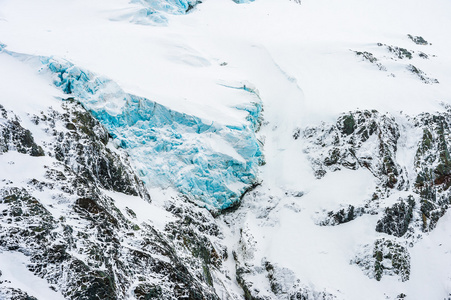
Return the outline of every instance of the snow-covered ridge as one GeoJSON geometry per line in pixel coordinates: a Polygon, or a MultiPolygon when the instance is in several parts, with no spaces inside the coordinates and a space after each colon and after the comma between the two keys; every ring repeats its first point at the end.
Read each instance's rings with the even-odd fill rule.
{"type": "Polygon", "coordinates": [[[49,57],[35,57],[3,50],[4,52],[15,57],[41,63],[41,72],[51,72],[54,76],[54,84],[62,89],[65,93],[74,97],[102,123],[114,138],[116,145],[126,149],[141,177],[149,186],[174,187],[182,193],[191,197],[201,205],[205,205],[211,209],[223,209],[237,203],[244,191],[256,182],[257,167],[263,160],[260,144],[254,132],[259,126],[262,107],[261,102],[256,91],[248,86],[237,87],[249,92],[253,102],[236,108],[248,112],[247,120],[241,125],[225,125],[175,111],[148,99],[127,93],[113,81],[78,67],[66,60],[49,57]]]}

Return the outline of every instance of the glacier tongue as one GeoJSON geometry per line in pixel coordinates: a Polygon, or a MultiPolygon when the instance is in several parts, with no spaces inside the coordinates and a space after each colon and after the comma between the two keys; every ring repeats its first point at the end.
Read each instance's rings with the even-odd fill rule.
{"type": "Polygon", "coordinates": [[[235,108],[248,112],[248,116],[240,126],[224,125],[217,122],[206,121],[201,118],[172,110],[152,100],[127,93],[114,81],[78,67],[68,61],[49,57],[33,57],[4,50],[4,52],[21,59],[40,61],[42,71],[50,71],[54,77],[54,84],[62,89],[65,93],[73,96],[103,124],[114,138],[116,145],[125,148],[143,181],[149,186],[174,187],[200,205],[215,210],[225,209],[239,202],[241,195],[256,182],[257,167],[263,160],[260,144],[256,137],[255,132],[259,127],[262,108],[261,102],[256,91],[248,86],[238,87],[248,93],[252,100],[246,105],[235,108]]]}

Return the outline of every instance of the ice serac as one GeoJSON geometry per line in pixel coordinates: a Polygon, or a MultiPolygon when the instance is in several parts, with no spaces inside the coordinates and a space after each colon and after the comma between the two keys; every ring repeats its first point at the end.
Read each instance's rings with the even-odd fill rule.
{"type": "Polygon", "coordinates": [[[197,117],[172,110],[151,100],[127,93],[111,80],[80,68],[67,61],[44,57],[40,57],[42,64],[55,75],[55,85],[81,102],[110,132],[118,146],[125,148],[140,176],[149,186],[174,187],[200,205],[215,210],[221,210],[238,203],[242,194],[256,182],[257,167],[263,159],[259,143],[254,133],[258,127],[262,107],[259,99],[250,88],[243,87],[255,100],[245,106],[236,108],[249,112],[248,116],[241,126],[229,126],[214,122],[205,121],[197,117]]]}

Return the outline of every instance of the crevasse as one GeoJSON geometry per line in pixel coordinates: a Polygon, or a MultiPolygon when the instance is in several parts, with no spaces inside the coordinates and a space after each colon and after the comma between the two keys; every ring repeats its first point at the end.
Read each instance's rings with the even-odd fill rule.
{"type": "MultiPolygon", "coordinates": [[[[150,186],[174,187],[194,201],[210,209],[225,209],[238,202],[243,192],[256,181],[257,167],[263,159],[259,142],[254,133],[258,127],[262,106],[257,96],[256,101],[237,108],[248,112],[247,121],[244,121],[242,126],[226,126],[215,122],[207,123],[197,117],[172,110],[151,100],[124,92],[117,84],[109,79],[80,68],[67,61],[59,60],[47,57],[41,57],[42,64],[55,75],[55,85],[81,102],[107,129],[112,135],[116,144],[126,149],[141,178],[150,186]]],[[[244,85],[243,89],[255,93],[244,85]]]]}

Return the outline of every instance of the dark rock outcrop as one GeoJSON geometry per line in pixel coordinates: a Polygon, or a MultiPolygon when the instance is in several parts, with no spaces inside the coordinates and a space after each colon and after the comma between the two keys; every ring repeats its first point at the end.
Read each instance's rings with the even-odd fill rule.
{"type": "MultiPolygon", "coordinates": [[[[400,126],[394,117],[387,114],[381,114],[376,111],[357,111],[341,115],[335,124],[323,124],[319,126],[295,132],[294,139],[303,137],[307,144],[304,150],[308,155],[317,178],[321,178],[328,172],[334,172],[345,168],[354,170],[364,168],[371,172],[377,180],[376,190],[366,206],[377,207],[377,201],[390,195],[393,190],[408,190],[418,195],[419,200],[415,201],[413,196],[390,207],[385,209],[384,215],[376,225],[376,231],[385,233],[399,237],[404,235],[411,224],[425,232],[432,230],[449,207],[451,196],[450,188],[451,184],[451,156],[450,151],[451,143],[448,138],[451,134],[451,111],[448,107],[445,112],[432,114],[424,113],[414,117],[405,116],[406,120],[411,128],[422,131],[422,137],[416,148],[414,166],[406,166],[415,170],[415,182],[409,182],[405,165],[401,167],[397,162],[398,141],[400,137],[400,126]],[[422,217],[414,219],[415,212],[422,217]]],[[[349,221],[355,218],[353,209],[347,208],[336,212],[332,211],[328,213],[328,217],[318,225],[334,225],[349,221]]],[[[373,208],[366,212],[377,213],[373,208]]]]}
{"type": "Polygon", "coordinates": [[[362,268],[366,275],[379,281],[381,280],[383,276],[397,276],[401,282],[409,280],[410,274],[410,255],[407,248],[396,242],[388,239],[379,239],[372,245],[366,245],[358,255],[350,262],[357,265],[362,268]]]}
{"type": "Polygon", "coordinates": [[[385,195],[392,189],[406,189],[407,181],[404,170],[396,162],[397,143],[400,135],[398,126],[394,118],[387,114],[381,114],[376,111],[365,110],[352,112],[340,116],[335,124],[324,124],[315,128],[307,128],[304,132],[304,137],[309,143],[304,151],[309,154],[317,178],[321,178],[329,171],[337,171],[343,168],[355,170],[359,168],[367,168],[378,180],[379,185],[378,197],[385,195]]]}
{"type": "Polygon", "coordinates": [[[45,155],[42,147],[36,144],[32,135],[30,131],[22,127],[20,123],[20,119],[15,116],[11,118],[8,118],[8,113],[0,103],[0,115],[1,113],[0,121],[2,118],[4,122],[0,122],[0,152],[4,153],[10,150],[14,150],[20,153],[27,154],[34,156],[43,156],[45,155]]]}
{"type": "Polygon", "coordinates": [[[407,231],[413,216],[413,210],[415,206],[415,201],[413,197],[409,196],[405,201],[402,199],[397,203],[392,206],[385,209],[383,217],[377,222],[376,229],[377,232],[382,232],[399,237],[403,236],[407,231]]]}
{"type": "Polygon", "coordinates": [[[340,209],[336,211],[329,211],[325,219],[319,222],[319,225],[326,226],[333,226],[343,224],[352,221],[358,217],[364,214],[365,212],[364,208],[356,208],[352,205],[348,205],[347,207],[340,209]]]}

